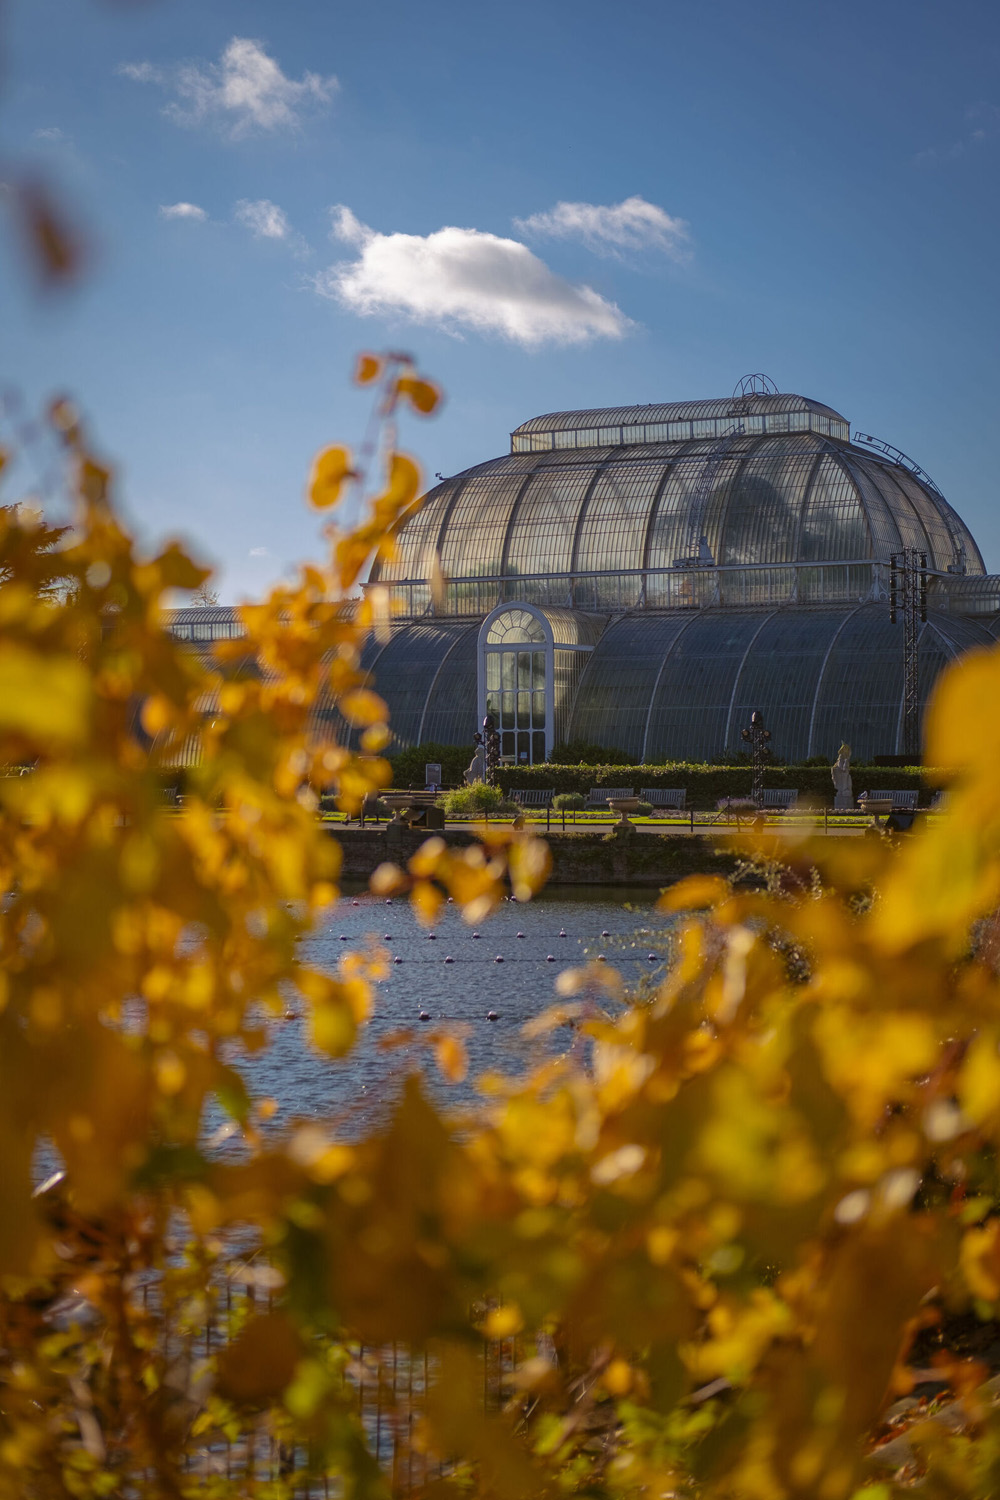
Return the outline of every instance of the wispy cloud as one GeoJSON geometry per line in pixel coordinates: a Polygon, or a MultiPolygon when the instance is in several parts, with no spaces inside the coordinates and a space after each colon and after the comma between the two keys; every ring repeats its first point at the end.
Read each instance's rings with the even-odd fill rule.
{"type": "Polygon", "coordinates": [[[54,126],[36,128],[32,133],[32,139],[49,144],[60,144],[68,141],[69,137],[61,128],[54,126]]]}
{"type": "Polygon", "coordinates": [[[959,159],[1000,135],[1000,107],[987,102],[980,102],[969,107],[965,113],[966,129],[964,134],[947,146],[930,147],[918,153],[913,160],[917,166],[931,167],[959,159]]]}
{"type": "Polygon", "coordinates": [[[599,337],[620,338],[632,325],[619,308],[586,285],[575,285],[556,274],[521,242],[474,229],[445,227],[425,236],[400,233],[382,234],[361,223],[350,209],[342,205],[333,210],[333,236],[356,249],[356,259],[335,264],[315,279],[317,291],[364,315],[397,313],[415,322],[439,326],[456,333],[467,328],[483,334],[497,334],[529,348],[546,343],[577,344],[599,337]]]}
{"type": "Polygon", "coordinates": [[[258,238],[281,240],[287,240],[291,233],[291,227],[283,210],[277,205],[266,199],[252,201],[244,199],[237,202],[235,209],[235,218],[258,238]]]}
{"type": "Polygon", "coordinates": [[[306,71],[300,80],[289,78],[259,40],[234,36],[225,48],[218,63],[196,62],[164,69],[145,61],[120,65],[118,72],[134,81],[159,85],[174,96],[164,112],[177,123],[190,126],[208,123],[218,123],[231,138],[238,138],[257,130],[265,131],[298,127],[304,108],[328,103],[339,85],[336,78],[306,71]]]}
{"type": "Polygon", "coordinates": [[[208,216],[206,210],[195,204],[184,201],[168,205],[160,205],[159,210],[160,217],[170,220],[188,220],[202,222],[206,220],[208,216]]]}
{"type": "Polygon", "coordinates": [[[638,196],[632,196],[617,204],[599,205],[582,202],[558,202],[552,210],[514,221],[516,229],[527,235],[579,240],[597,254],[621,256],[626,251],[658,250],[678,261],[688,258],[690,251],[690,231],[685,220],[670,215],[662,208],[638,196]]]}
{"type": "Polygon", "coordinates": [[[261,558],[270,556],[271,554],[268,548],[261,546],[250,548],[248,554],[251,557],[257,557],[261,558]]]}

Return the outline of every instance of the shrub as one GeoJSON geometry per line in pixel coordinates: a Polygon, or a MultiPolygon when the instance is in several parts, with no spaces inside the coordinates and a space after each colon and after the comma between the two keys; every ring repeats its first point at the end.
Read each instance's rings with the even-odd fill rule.
{"type": "Polygon", "coordinates": [[[438,804],[449,817],[508,817],[516,815],[519,810],[517,804],[507,798],[501,788],[481,782],[461,787],[446,793],[438,799],[438,804]]]}
{"type": "Polygon", "coordinates": [[[586,806],[586,799],[581,792],[560,792],[553,797],[553,808],[560,811],[581,810],[586,806]]]}

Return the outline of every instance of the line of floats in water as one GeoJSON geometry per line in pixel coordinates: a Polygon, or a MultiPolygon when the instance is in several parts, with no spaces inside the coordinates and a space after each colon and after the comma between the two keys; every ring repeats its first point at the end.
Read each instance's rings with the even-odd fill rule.
{"type": "MultiPolygon", "coordinates": [[[[432,1020],[430,1013],[423,1009],[419,1012],[418,1019],[423,1022],[432,1020]]],[[[499,1019],[498,1013],[491,1009],[486,1014],[486,1021],[494,1022],[499,1019]]],[[[285,1020],[295,1019],[298,1013],[290,1010],[285,1013],[285,1020]]],[[[647,961],[655,962],[658,960],[658,955],[650,951],[647,955],[647,961]]],[[[452,955],[446,955],[442,961],[446,964],[452,964],[456,961],[452,955]]],[[[425,940],[436,940],[438,934],[432,932],[425,934],[425,940]]],[[[551,963],[557,962],[554,954],[547,954],[545,961],[551,963]]],[[[503,955],[496,955],[493,963],[501,964],[505,961],[503,955]]],[[[560,929],[558,935],[561,939],[569,937],[565,929],[560,929]]],[[[394,964],[403,964],[403,958],[398,955],[393,958],[394,964]]],[[[599,953],[595,958],[600,962],[606,961],[605,954],[599,953]]],[[[345,942],[350,941],[348,935],[341,934],[338,941],[345,942]]],[[[524,939],[527,935],[519,930],[516,934],[516,939],[524,939]]],[[[481,939],[480,932],[473,932],[470,937],[475,940],[481,939]]],[[[606,928],[600,935],[605,938],[610,937],[611,933],[606,928]]],[[[382,939],[387,942],[391,941],[391,934],[385,933],[382,939]]],[[[361,903],[356,899],[352,899],[352,906],[358,907],[361,903]]],[[[385,905],[392,905],[392,898],[386,898],[385,905]]],[[[449,897],[447,903],[453,905],[453,898],[449,897]]],[[[511,896],[503,900],[514,900],[511,896]]]]}

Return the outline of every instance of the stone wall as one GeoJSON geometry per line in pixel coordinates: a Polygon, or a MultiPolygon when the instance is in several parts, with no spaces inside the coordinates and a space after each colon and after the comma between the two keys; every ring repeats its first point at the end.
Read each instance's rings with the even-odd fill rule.
{"type": "MultiPolygon", "coordinates": [[[[615,885],[622,884],[662,887],[693,873],[730,873],[735,866],[735,856],[718,848],[719,837],[662,834],[634,836],[624,839],[608,836],[608,830],[550,834],[547,838],[554,862],[549,884],[615,885]]],[[[366,881],[376,867],[385,860],[404,865],[428,836],[443,837],[449,845],[462,846],[475,841],[471,832],[450,830],[434,835],[404,828],[330,828],[330,836],[337,839],[343,851],[342,877],[366,881]]]]}

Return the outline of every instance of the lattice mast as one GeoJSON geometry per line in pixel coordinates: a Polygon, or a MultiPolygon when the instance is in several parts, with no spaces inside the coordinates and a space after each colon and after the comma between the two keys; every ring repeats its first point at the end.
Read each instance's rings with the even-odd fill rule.
{"type": "Polygon", "coordinates": [[[920,751],[919,694],[919,645],[920,625],[927,620],[927,554],[912,547],[906,547],[900,552],[892,554],[890,560],[889,591],[890,622],[896,625],[902,617],[903,631],[903,707],[902,742],[903,754],[918,759],[920,751]]]}

